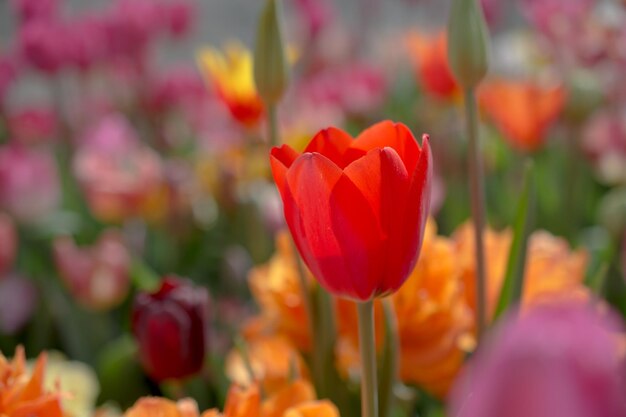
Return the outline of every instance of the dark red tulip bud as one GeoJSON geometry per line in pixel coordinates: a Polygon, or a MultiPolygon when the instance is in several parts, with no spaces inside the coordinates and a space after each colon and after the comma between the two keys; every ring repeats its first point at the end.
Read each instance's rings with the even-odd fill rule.
{"type": "Polygon", "coordinates": [[[135,300],[132,313],[132,329],[139,346],[140,359],[148,375],[157,381],[172,379],[181,379],[196,373],[202,368],[205,356],[209,298],[208,289],[196,286],[189,281],[175,277],[165,277],[160,288],[156,293],[143,292],[138,294],[135,300]]]}

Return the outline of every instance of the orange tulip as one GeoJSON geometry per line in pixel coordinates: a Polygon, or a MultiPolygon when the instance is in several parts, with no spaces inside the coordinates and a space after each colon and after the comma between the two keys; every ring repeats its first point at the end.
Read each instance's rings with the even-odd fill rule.
{"type": "MultiPolygon", "coordinates": [[[[247,358],[254,374],[255,380],[259,381],[265,393],[274,394],[287,384],[295,367],[296,373],[304,378],[308,375],[305,363],[297,349],[285,338],[279,335],[271,335],[265,336],[261,335],[248,342],[247,351],[247,358]]],[[[236,384],[246,386],[251,384],[249,372],[239,351],[231,351],[226,360],[226,373],[230,380],[236,384]]]]}
{"type": "MultiPolygon", "coordinates": [[[[528,245],[525,272],[524,288],[522,296],[522,307],[527,308],[538,304],[564,301],[587,300],[590,292],[583,284],[588,256],[584,250],[572,251],[565,240],[554,236],[544,231],[538,231],[531,234],[528,245]]],[[[487,268],[487,301],[489,314],[493,315],[504,279],[505,271],[512,239],[510,229],[499,232],[489,229],[485,230],[485,251],[489,254],[487,268]]],[[[468,305],[474,306],[474,287],[475,273],[473,233],[473,224],[467,223],[458,229],[453,236],[465,286],[465,295],[468,305]]]]}
{"type": "Polygon", "coordinates": [[[415,33],[410,34],[407,41],[409,53],[413,59],[419,82],[426,94],[438,99],[454,99],[459,93],[459,88],[453,76],[449,66],[447,52],[447,34],[443,31],[434,36],[415,33]]]}
{"type": "Polygon", "coordinates": [[[0,417],[25,417],[29,416],[46,417],[64,417],[61,405],[61,394],[46,392],[44,388],[44,379],[47,357],[44,352],[38,358],[31,376],[26,373],[25,355],[23,347],[18,347],[11,362],[0,353],[0,417]]]}
{"type": "Polygon", "coordinates": [[[484,84],[479,93],[479,101],[482,107],[504,136],[514,148],[528,152],[534,151],[541,147],[545,141],[547,130],[560,114],[564,106],[565,100],[565,90],[563,86],[559,86],[546,88],[530,82],[518,81],[495,80],[484,84]]]}

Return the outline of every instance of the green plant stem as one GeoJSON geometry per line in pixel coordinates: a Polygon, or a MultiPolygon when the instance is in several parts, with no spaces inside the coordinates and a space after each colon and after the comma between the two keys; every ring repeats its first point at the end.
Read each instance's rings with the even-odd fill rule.
{"type": "Polygon", "coordinates": [[[267,104],[267,116],[268,130],[269,144],[270,148],[276,146],[280,145],[278,130],[278,122],[276,104],[267,104]]]}
{"type": "Polygon", "coordinates": [[[375,338],[374,317],[373,300],[363,302],[357,302],[359,343],[361,366],[361,417],[378,417],[378,393],[376,376],[377,368],[375,338]]]}
{"type": "Polygon", "coordinates": [[[466,124],[469,147],[468,165],[469,171],[469,185],[471,196],[471,208],[474,227],[475,252],[476,260],[476,280],[475,287],[476,291],[477,337],[479,342],[487,326],[486,285],[483,233],[485,225],[485,211],[484,178],[480,148],[477,107],[474,88],[468,88],[465,92],[466,124]]]}
{"type": "Polygon", "coordinates": [[[388,297],[382,300],[384,312],[385,330],[385,343],[380,365],[379,396],[379,417],[389,417],[394,407],[394,387],[398,381],[399,363],[400,353],[398,324],[395,310],[392,298],[388,297]]]}

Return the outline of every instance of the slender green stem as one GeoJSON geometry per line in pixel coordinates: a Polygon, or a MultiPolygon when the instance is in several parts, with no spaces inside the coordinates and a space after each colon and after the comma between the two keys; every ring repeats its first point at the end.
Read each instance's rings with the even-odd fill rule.
{"type": "Polygon", "coordinates": [[[314,342],[317,340],[315,332],[316,328],[315,323],[315,318],[311,293],[308,285],[306,273],[303,262],[300,256],[295,243],[293,239],[290,239],[294,258],[294,262],[296,266],[302,300],[307,314],[307,324],[311,337],[314,342]]]}
{"type": "Polygon", "coordinates": [[[379,413],[380,417],[389,417],[394,407],[394,388],[398,380],[400,351],[399,342],[399,336],[397,319],[393,301],[389,296],[382,300],[384,312],[385,330],[385,343],[380,366],[379,393],[379,413]]]}
{"type": "Polygon", "coordinates": [[[377,368],[375,338],[374,317],[373,300],[363,302],[357,302],[359,339],[360,356],[361,364],[361,404],[362,408],[361,413],[361,417],[378,417],[378,407],[377,368]]]}
{"type": "Polygon", "coordinates": [[[474,226],[475,253],[476,259],[476,298],[475,302],[477,315],[477,336],[479,341],[487,327],[486,282],[484,250],[483,233],[485,226],[484,178],[479,140],[479,131],[476,99],[473,87],[465,90],[465,102],[469,151],[468,163],[469,173],[469,185],[471,196],[471,207],[474,226]]]}
{"type": "Polygon", "coordinates": [[[267,107],[268,136],[269,140],[268,142],[270,147],[278,146],[280,144],[278,130],[278,122],[276,104],[268,104],[267,107]]]}

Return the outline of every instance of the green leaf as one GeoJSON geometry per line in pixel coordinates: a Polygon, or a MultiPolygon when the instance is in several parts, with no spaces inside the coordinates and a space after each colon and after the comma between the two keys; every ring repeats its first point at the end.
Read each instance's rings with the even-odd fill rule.
{"type": "Polygon", "coordinates": [[[523,189],[518,206],[514,227],[514,235],[511,247],[504,281],[496,309],[494,319],[496,319],[512,305],[516,304],[520,300],[523,291],[525,262],[526,258],[528,237],[532,229],[534,206],[534,196],[535,190],[533,178],[533,173],[532,162],[529,160],[525,168],[523,189]]]}

